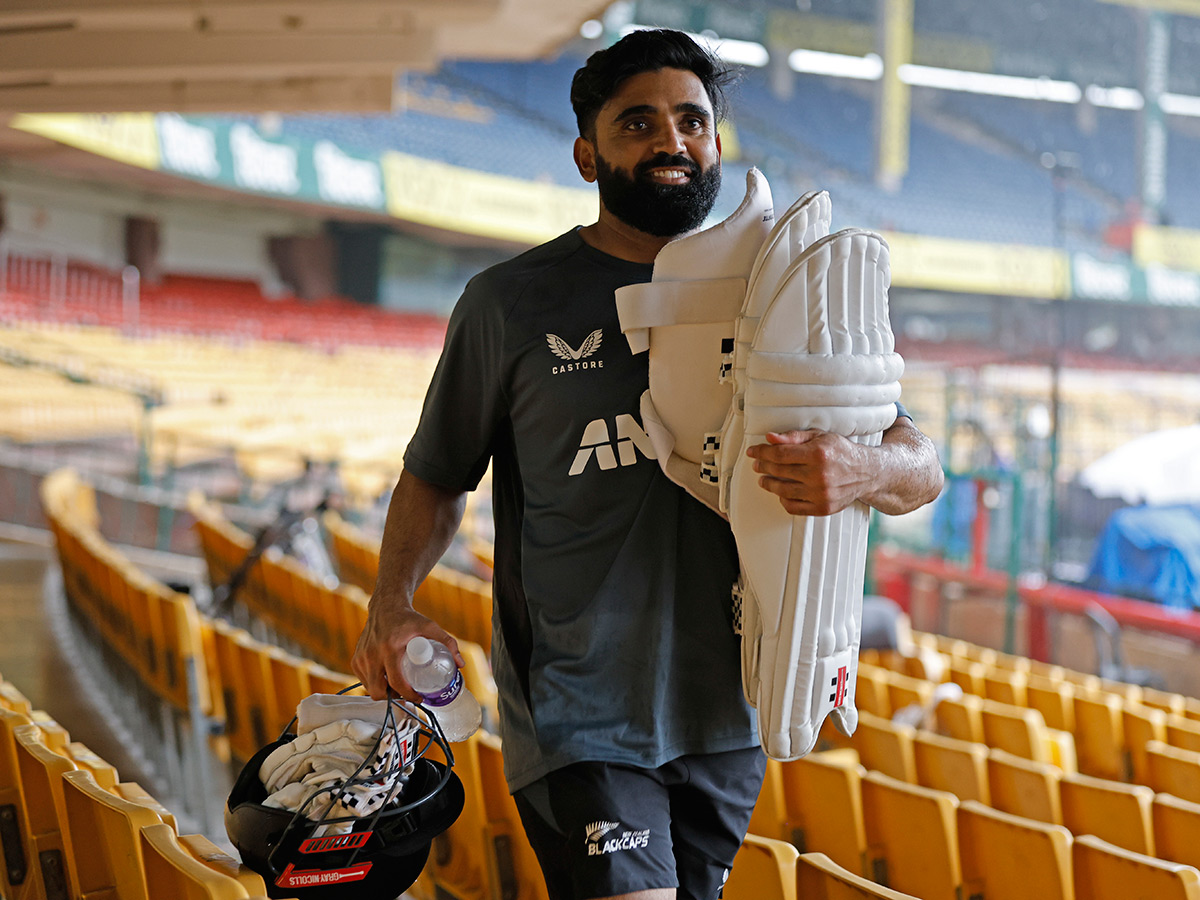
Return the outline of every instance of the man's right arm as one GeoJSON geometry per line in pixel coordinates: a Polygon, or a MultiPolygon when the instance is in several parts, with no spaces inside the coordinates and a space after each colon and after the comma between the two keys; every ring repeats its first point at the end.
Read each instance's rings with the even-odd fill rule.
{"type": "Polygon", "coordinates": [[[388,689],[410,700],[418,699],[401,673],[401,663],[408,641],[419,634],[442,642],[451,649],[460,667],[464,664],[454,639],[437,623],[412,608],[414,591],[449,546],[461,522],[465,507],[465,492],[438,487],[405,471],[401,475],[390,503],[381,547],[378,579],[369,604],[368,618],[351,663],[353,671],[373,699],[386,698],[388,689]]]}

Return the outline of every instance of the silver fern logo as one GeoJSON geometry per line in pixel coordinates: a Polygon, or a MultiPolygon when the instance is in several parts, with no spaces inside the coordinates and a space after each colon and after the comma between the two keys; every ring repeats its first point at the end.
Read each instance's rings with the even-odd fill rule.
{"type": "Polygon", "coordinates": [[[620,826],[618,822],[597,821],[585,826],[587,852],[588,856],[604,855],[617,852],[641,849],[649,845],[650,829],[634,831],[625,830],[620,836],[606,837],[620,826]]]}
{"type": "Polygon", "coordinates": [[[605,835],[614,829],[618,827],[619,823],[615,822],[598,821],[585,826],[586,834],[586,839],[588,843],[596,843],[605,835]]]}
{"type": "Polygon", "coordinates": [[[557,335],[549,333],[545,334],[549,348],[554,355],[564,360],[573,361],[584,359],[594,354],[601,345],[603,337],[602,329],[596,329],[587,336],[578,350],[573,349],[566,341],[557,335]]]}

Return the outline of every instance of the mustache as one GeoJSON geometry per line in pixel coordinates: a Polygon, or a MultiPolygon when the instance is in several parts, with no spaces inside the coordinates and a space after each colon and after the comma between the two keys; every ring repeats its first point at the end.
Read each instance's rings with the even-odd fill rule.
{"type": "Polygon", "coordinates": [[[701,174],[700,168],[696,163],[684,156],[661,153],[651,159],[636,166],[633,173],[636,179],[647,177],[650,171],[657,168],[677,168],[685,170],[692,178],[701,174]]]}

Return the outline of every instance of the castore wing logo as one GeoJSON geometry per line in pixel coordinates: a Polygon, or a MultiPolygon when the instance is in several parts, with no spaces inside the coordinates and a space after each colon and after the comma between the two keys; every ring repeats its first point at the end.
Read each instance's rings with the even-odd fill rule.
{"type": "Polygon", "coordinates": [[[563,360],[576,361],[587,358],[595,353],[602,343],[603,329],[596,329],[588,335],[578,350],[574,350],[566,341],[557,335],[549,333],[546,334],[548,346],[552,353],[563,360]]]}

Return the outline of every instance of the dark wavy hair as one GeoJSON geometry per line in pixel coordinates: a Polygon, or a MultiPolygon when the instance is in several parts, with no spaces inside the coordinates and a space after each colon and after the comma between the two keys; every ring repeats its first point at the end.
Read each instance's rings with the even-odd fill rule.
{"type": "Polygon", "coordinates": [[[717,121],[724,119],[727,108],[725,89],[735,78],[734,71],[682,32],[663,29],[634,31],[611,46],[593,53],[584,66],[575,72],[571,85],[570,98],[581,136],[590,139],[594,136],[596,119],[599,111],[627,78],[648,71],[672,68],[690,71],[698,77],[707,92],[717,121]]]}

